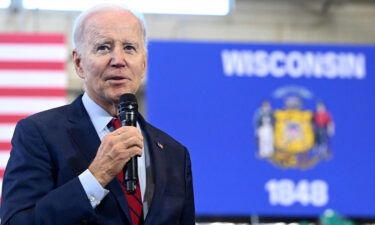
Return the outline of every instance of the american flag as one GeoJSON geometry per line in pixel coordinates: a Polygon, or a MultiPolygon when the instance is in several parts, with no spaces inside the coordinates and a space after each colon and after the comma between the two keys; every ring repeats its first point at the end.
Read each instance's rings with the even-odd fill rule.
{"type": "Polygon", "coordinates": [[[33,34],[15,33],[17,34],[0,34],[0,190],[2,185],[2,180],[4,172],[9,156],[11,148],[11,138],[13,134],[15,126],[18,120],[37,112],[62,105],[66,103],[66,94],[67,78],[65,70],[65,64],[67,57],[67,53],[63,34],[41,34],[37,33],[33,34]]]}

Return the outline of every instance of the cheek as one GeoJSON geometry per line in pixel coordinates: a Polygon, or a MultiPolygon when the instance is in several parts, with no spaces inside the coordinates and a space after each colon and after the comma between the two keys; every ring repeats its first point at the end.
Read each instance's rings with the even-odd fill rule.
{"type": "Polygon", "coordinates": [[[141,79],[139,80],[143,79],[143,78],[145,75],[146,70],[146,66],[147,65],[143,64],[138,68],[137,75],[138,79],[141,79]]]}
{"type": "Polygon", "coordinates": [[[138,79],[142,79],[144,77],[146,69],[146,55],[142,54],[138,56],[137,56],[133,63],[135,69],[134,73],[136,74],[137,78],[138,79]]]}
{"type": "Polygon", "coordinates": [[[97,81],[100,77],[100,68],[102,68],[98,64],[94,62],[91,62],[86,64],[86,76],[85,74],[86,80],[97,81]]]}

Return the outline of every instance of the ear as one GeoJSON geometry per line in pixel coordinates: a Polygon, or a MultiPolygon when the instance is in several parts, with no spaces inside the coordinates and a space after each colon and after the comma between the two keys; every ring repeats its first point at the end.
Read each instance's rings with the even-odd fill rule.
{"type": "Polygon", "coordinates": [[[72,56],[75,69],[77,74],[80,78],[84,79],[84,73],[82,68],[81,63],[82,62],[81,57],[77,50],[78,49],[74,49],[72,52],[72,56]]]}

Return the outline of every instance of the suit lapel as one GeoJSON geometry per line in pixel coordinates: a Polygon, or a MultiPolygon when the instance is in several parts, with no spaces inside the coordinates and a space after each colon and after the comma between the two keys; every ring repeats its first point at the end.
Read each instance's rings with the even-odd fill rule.
{"type": "MultiPolygon", "coordinates": [[[[97,134],[93,125],[84,107],[80,96],[72,103],[73,109],[70,113],[69,118],[71,125],[69,132],[73,140],[77,147],[77,151],[82,155],[83,155],[85,160],[82,165],[86,170],[90,164],[95,157],[97,150],[100,145],[100,139],[97,134]]],[[[130,223],[131,220],[128,207],[121,185],[117,179],[113,179],[107,186],[106,188],[110,190],[110,194],[113,194],[118,203],[125,214],[130,223]]]]}
{"type": "Polygon", "coordinates": [[[100,140],[90,119],[84,107],[80,97],[72,103],[73,109],[69,117],[70,123],[71,121],[70,134],[71,136],[78,148],[77,148],[80,153],[85,156],[86,161],[87,165],[86,168],[87,168],[96,155],[97,150],[100,144],[100,140]]]}
{"type": "Polygon", "coordinates": [[[151,126],[139,115],[139,120],[140,124],[146,135],[151,161],[152,174],[155,184],[155,188],[153,196],[149,210],[145,220],[145,225],[149,223],[148,221],[155,221],[155,219],[158,215],[158,207],[163,200],[163,196],[165,189],[167,181],[166,166],[166,149],[164,148],[162,140],[158,136],[158,131],[151,126]]]}

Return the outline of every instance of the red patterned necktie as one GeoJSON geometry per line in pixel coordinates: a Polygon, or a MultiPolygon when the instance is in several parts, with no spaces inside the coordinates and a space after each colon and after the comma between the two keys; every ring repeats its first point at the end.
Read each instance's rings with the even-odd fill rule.
{"type": "MultiPolygon", "coordinates": [[[[131,194],[126,191],[124,178],[122,169],[117,177],[118,177],[125,195],[126,199],[128,203],[130,216],[132,221],[132,225],[142,225],[143,223],[143,216],[142,207],[143,209],[142,201],[141,192],[139,184],[139,181],[137,182],[136,191],[135,193],[131,194]]],[[[116,129],[120,128],[121,124],[119,119],[112,119],[110,123],[113,128],[116,129]]]]}

